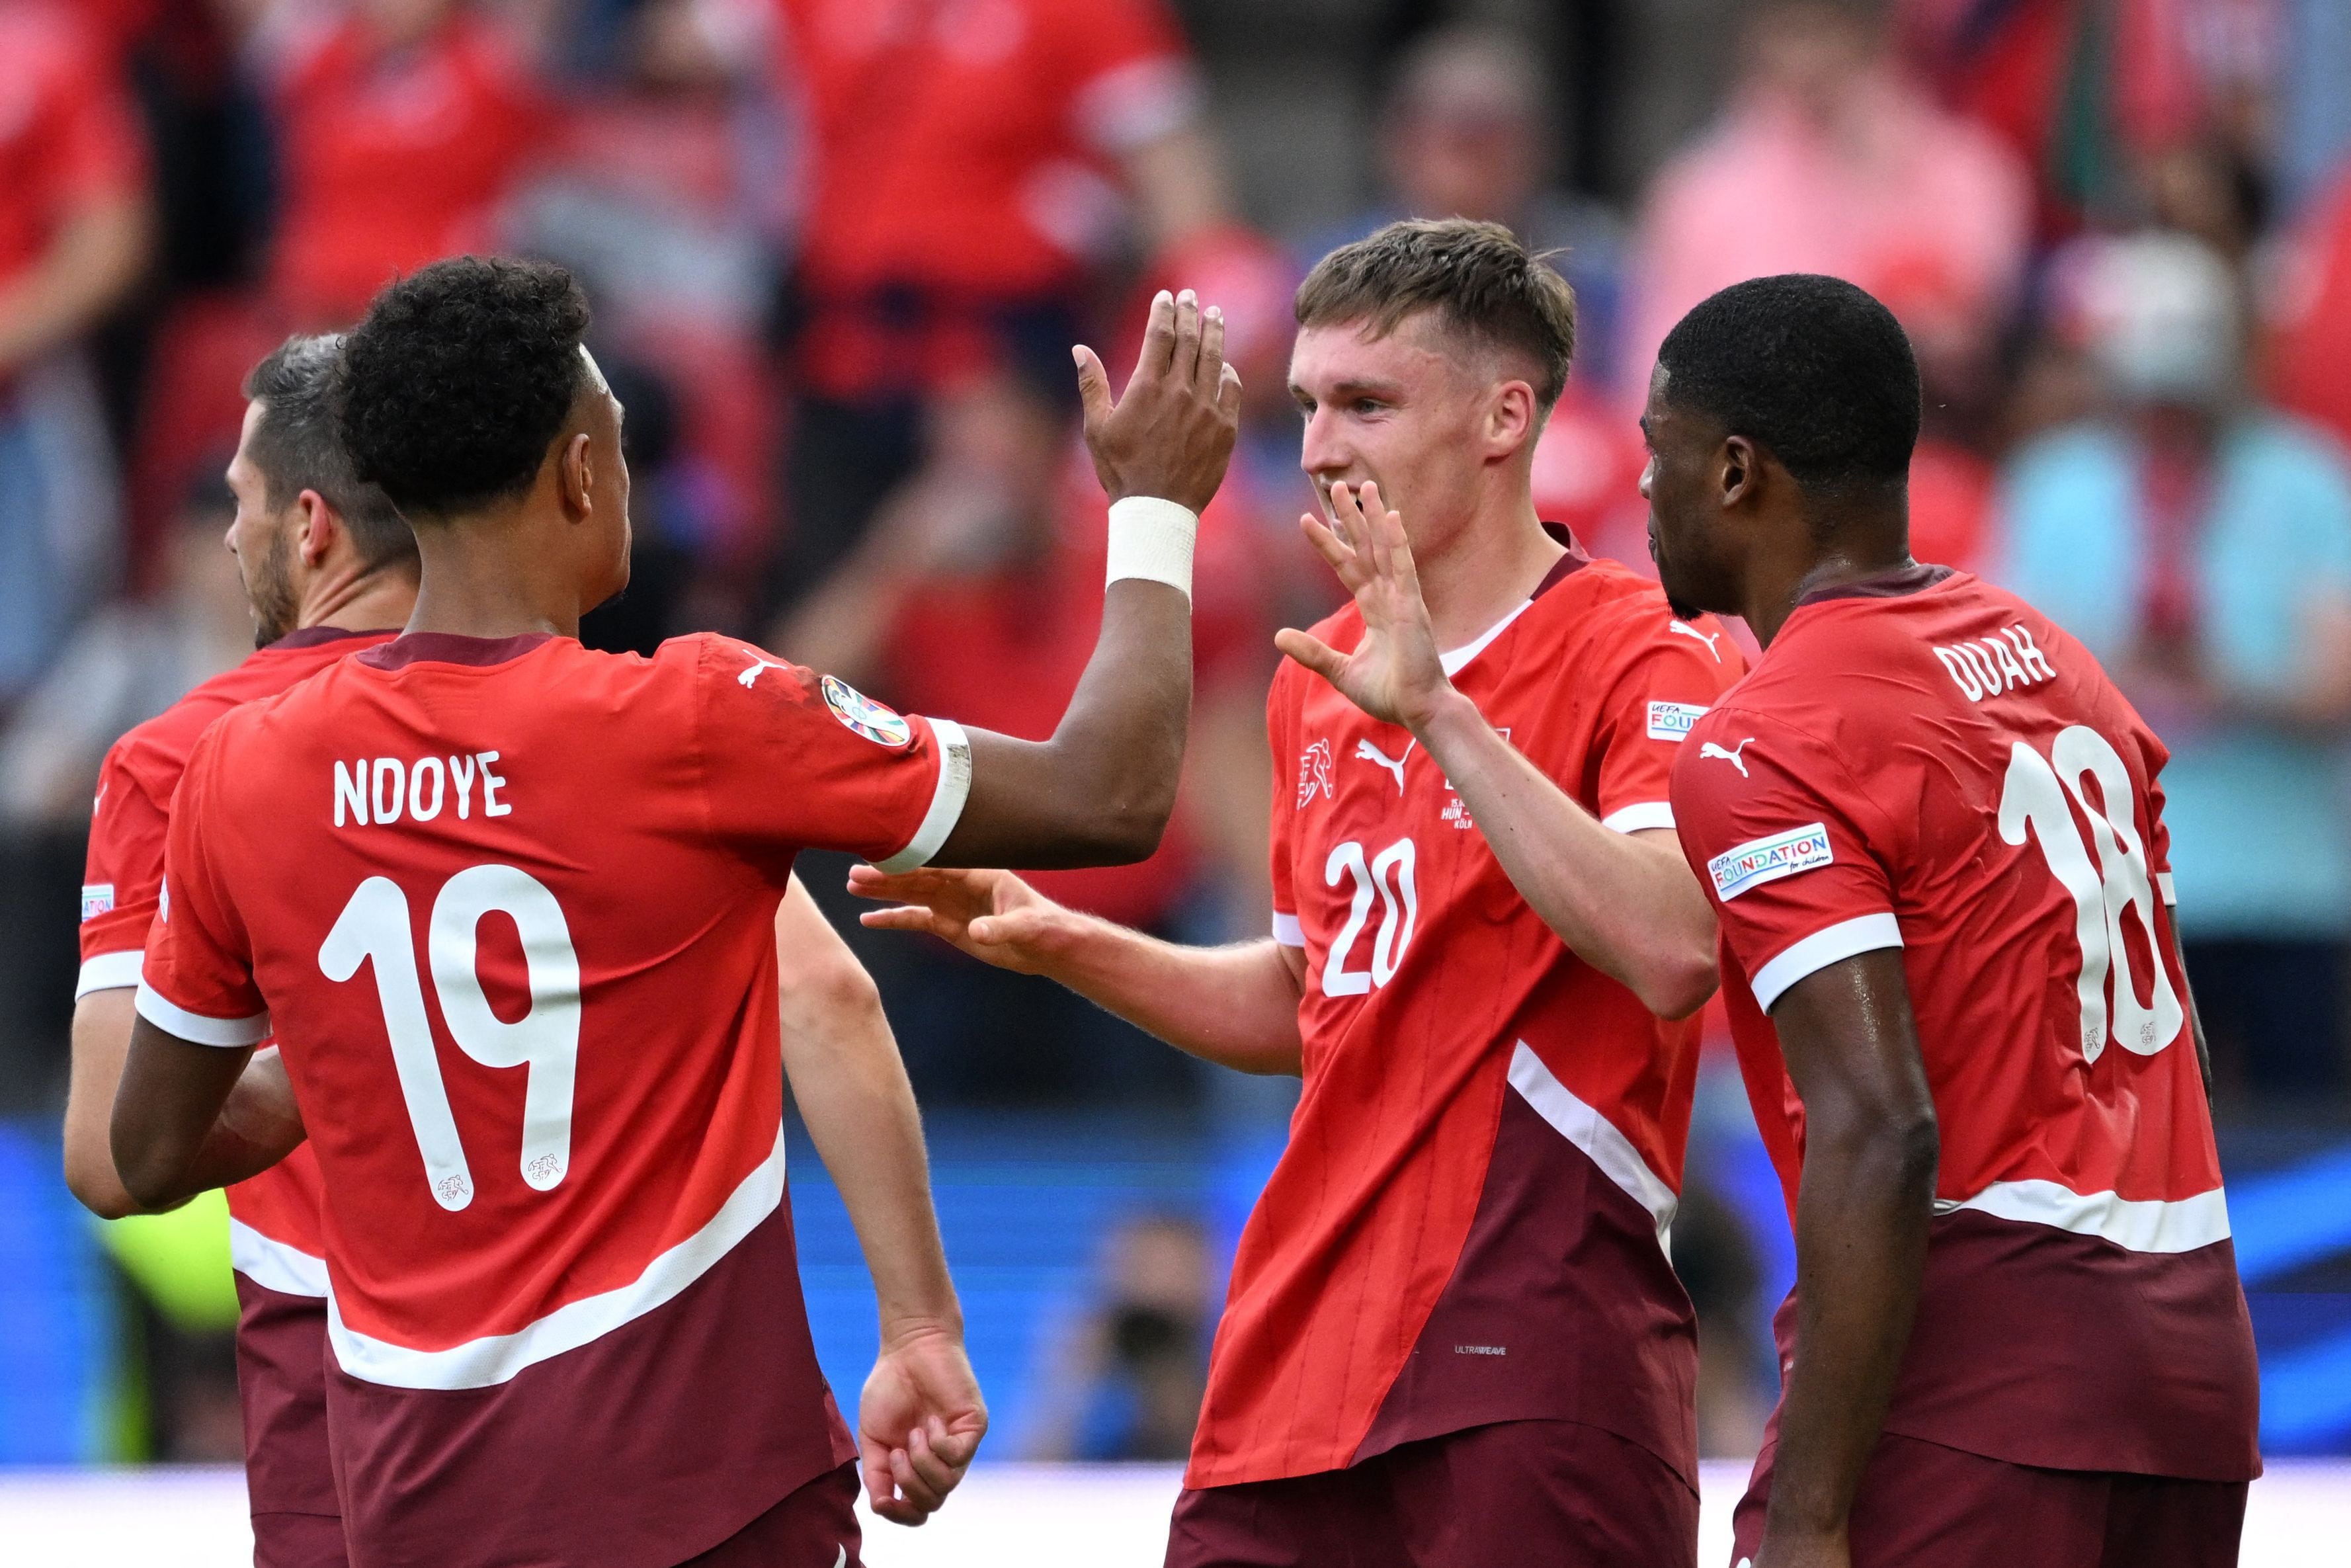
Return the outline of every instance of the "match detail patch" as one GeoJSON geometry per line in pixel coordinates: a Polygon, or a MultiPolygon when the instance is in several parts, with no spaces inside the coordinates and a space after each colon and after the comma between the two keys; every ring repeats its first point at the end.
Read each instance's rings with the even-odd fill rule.
{"type": "Polygon", "coordinates": [[[1649,738],[1676,742],[1685,739],[1698,720],[1708,711],[1704,706],[1651,700],[1647,705],[1646,732],[1649,738]]]}
{"type": "Polygon", "coordinates": [[[115,887],[110,883],[82,884],[80,904],[80,922],[85,923],[112,911],[116,904],[115,887]]]}
{"type": "Polygon", "coordinates": [[[1708,872],[1719,896],[1727,901],[1757,885],[1833,862],[1834,855],[1823,823],[1815,823],[1737,846],[1708,862],[1708,872]]]}
{"type": "Polygon", "coordinates": [[[820,684],[824,699],[836,718],[848,729],[877,744],[894,748],[909,745],[914,736],[908,721],[893,710],[865,696],[830,674],[823,676],[820,684]]]}

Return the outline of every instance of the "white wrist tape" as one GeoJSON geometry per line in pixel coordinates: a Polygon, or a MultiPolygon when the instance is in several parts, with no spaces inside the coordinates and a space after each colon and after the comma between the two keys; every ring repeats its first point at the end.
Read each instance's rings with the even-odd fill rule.
{"type": "Polygon", "coordinates": [[[1108,562],[1105,586],[1123,579],[1140,579],[1171,585],[1191,597],[1194,549],[1198,520],[1195,513],[1174,501],[1150,497],[1131,497],[1113,502],[1109,508],[1108,562]]]}

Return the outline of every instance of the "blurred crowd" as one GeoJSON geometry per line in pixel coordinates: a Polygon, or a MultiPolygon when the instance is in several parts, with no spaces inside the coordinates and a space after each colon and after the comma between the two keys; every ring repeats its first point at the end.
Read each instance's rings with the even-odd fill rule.
{"type": "MultiPolygon", "coordinates": [[[[749,636],[897,706],[1032,736],[1054,722],[1092,646],[1101,597],[1103,505],[1077,441],[1072,341],[1121,368],[1152,289],[1187,285],[1224,308],[1248,402],[1232,477],[1202,525],[1194,737],[1177,825],[1143,866],[1040,877],[1055,897],[1193,942],[1263,930],[1270,630],[1319,619],[1337,595],[1295,528],[1311,500],[1285,379],[1291,289],[1313,257],[1398,215],[1488,217],[1551,250],[1581,299],[1578,364],[1536,455],[1538,504],[1592,549],[1647,567],[1636,416],[1656,342],[1705,294],[1760,273],[1829,271],[1876,291],[1913,333],[1929,417],[1912,475],[1914,552],[2014,586],[2093,647],[2174,750],[2165,781],[2188,956],[2226,1111],[2351,1118],[2351,6],[2339,0],[0,0],[0,1104],[43,1113],[61,1091],[75,955],[70,910],[98,761],[113,737],[249,651],[252,628],[223,540],[243,373],[286,333],[346,325],[394,274],[469,249],[549,256],[575,269],[596,303],[595,350],[628,408],[637,550],[631,590],[584,629],[615,650],[705,627],[749,636]]],[[[1280,1088],[1217,1080],[1060,989],[901,939],[865,943],[924,1097],[933,1103],[1280,1108],[1280,1088]]],[[[1214,1249],[1189,1219],[1148,1216],[1108,1240],[1099,1310],[1070,1329],[1037,1454],[1166,1458],[1188,1437],[1215,1292],[1214,1249]]],[[[1767,1366],[1738,1334],[1709,1342],[1711,1451],[1750,1445],[1767,1366]]],[[[1753,1315],[1757,1271],[1728,1218],[1684,1270],[1708,1314],[1753,1315]]]]}

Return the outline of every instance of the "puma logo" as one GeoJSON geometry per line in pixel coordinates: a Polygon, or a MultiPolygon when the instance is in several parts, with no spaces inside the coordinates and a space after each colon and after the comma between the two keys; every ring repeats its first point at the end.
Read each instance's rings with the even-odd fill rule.
{"type": "Polygon", "coordinates": [[[751,664],[740,673],[737,678],[739,684],[747,689],[752,688],[764,670],[771,668],[779,670],[787,668],[785,664],[768,660],[762,655],[754,653],[751,664]]]}
{"type": "Polygon", "coordinates": [[[1734,748],[1726,749],[1712,741],[1702,743],[1699,753],[1701,759],[1719,758],[1731,763],[1744,778],[1751,778],[1740,755],[1746,744],[1750,744],[1754,737],[1744,737],[1734,748]]]}
{"type": "Polygon", "coordinates": [[[1677,620],[1669,621],[1669,632],[1679,634],[1699,641],[1707,646],[1718,664],[1721,663],[1721,657],[1717,644],[1722,633],[1719,632],[1712,634],[1704,633],[1688,624],[1677,620]]]}
{"type": "Polygon", "coordinates": [[[1358,740],[1354,758],[1370,761],[1390,772],[1395,779],[1400,796],[1405,790],[1405,762],[1415,742],[1408,741],[1403,755],[1392,759],[1376,747],[1368,739],[1358,740]]]}

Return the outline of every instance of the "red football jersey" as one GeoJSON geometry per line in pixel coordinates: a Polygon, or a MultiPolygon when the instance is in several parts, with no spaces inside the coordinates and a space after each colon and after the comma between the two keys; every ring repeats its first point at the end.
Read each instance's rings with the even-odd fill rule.
{"type": "Polygon", "coordinates": [[[921,864],[952,830],[969,783],[968,752],[955,725],[909,719],[737,641],[705,635],[670,641],[651,659],[603,654],[542,634],[499,641],[417,633],[347,661],[281,698],[234,711],[198,743],[171,824],[167,903],[149,941],[140,1011],[183,1039],[231,1046],[277,1026],[322,1175],[330,1341],[343,1373],[329,1392],[350,1539],[383,1561],[487,1560],[494,1539],[581,1568],[655,1568],[716,1542],[853,1452],[816,1371],[793,1267],[785,1185],[774,917],[799,847],[843,848],[896,867],[921,864]]]}
{"type": "MultiPolygon", "coordinates": [[[[221,715],[246,703],[277,695],[358,650],[388,641],[391,632],[356,632],[321,626],[295,632],[191,691],[169,710],[125,733],[107,753],[93,812],[81,899],[81,968],[76,994],[138,986],[145,944],[163,885],[165,846],[172,799],[197,738],[221,715]]],[[[319,1180],[315,1158],[307,1144],[269,1172],[228,1188],[233,1263],[252,1280],[285,1293],[323,1297],[326,1289],[319,1232],[319,1180]]]]}
{"type": "MultiPolygon", "coordinates": [[[[1241,1239],[1187,1479],[1195,1488],[1325,1471],[1412,1440],[1506,1418],[1564,1418],[1609,1428],[1695,1476],[1691,1312],[1663,1249],[1680,1178],[1696,1065],[1695,1024],[1661,1024],[1628,990],[1575,957],[1512,887],[1447,780],[1404,728],[1374,721],[1303,668],[1284,664],[1269,696],[1269,727],[1278,768],[1271,841],[1276,938],[1304,948],[1303,1088],[1289,1144],[1241,1239]]],[[[1455,683],[1535,766],[1611,827],[1626,831],[1669,827],[1668,768],[1689,727],[1743,667],[1719,628],[1674,622],[1659,591],[1620,566],[1571,551],[1521,610],[1445,661],[1455,683]]],[[[1316,630],[1343,651],[1363,634],[1352,605],[1316,630]]]]}
{"type": "Polygon", "coordinates": [[[1750,677],[1698,724],[1675,768],[1673,798],[1682,845],[1719,913],[1721,958],[1735,1040],[1759,1122],[1794,1208],[1805,1123],[1768,1016],[1778,998],[1806,975],[1863,951],[1899,946],[1940,1132],[1940,1160],[1925,1288],[1886,1429],[2013,1463],[2234,1480],[2255,1475],[2256,1370],[2210,1119],[2176,959],[2159,773],[2168,753],[2083,646],[2015,596],[1943,567],[1917,567],[1802,601],[1750,677]]]}

